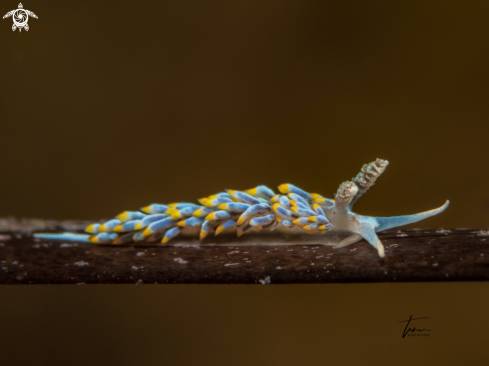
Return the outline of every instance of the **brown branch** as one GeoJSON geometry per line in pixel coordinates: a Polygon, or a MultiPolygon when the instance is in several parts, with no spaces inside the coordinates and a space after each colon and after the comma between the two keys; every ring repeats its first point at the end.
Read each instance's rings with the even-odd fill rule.
{"type": "Polygon", "coordinates": [[[269,245],[239,246],[240,240],[233,239],[233,246],[222,245],[191,247],[140,245],[116,246],[33,240],[31,230],[77,230],[84,226],[83,222],[64,222],[33,220],[0,219],[0,284],[46,284],[143,283],[147,284],[182,283],[225,283],[256,284],[327,283],[433,281],[483,281],[489,279],[489,236],[482,236],[474,229],[460,229],[443,232],[430,229],[383,232],[379,236],[386,249],[386,259],[379,258],[376,251],[364,240],[342,249],[336,250],[328,246],[314,244],[294,245],[294,237],[288,238],[288,244],[274,244],[274,236],[255,236],[254,240],[269,245]]]}

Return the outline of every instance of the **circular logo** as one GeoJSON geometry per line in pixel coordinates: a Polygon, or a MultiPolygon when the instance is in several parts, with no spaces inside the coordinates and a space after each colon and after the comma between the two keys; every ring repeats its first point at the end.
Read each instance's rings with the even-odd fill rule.
{"type": "Polygon", "coordinates": [[[19,28],[23,27],[27,24],[28,20],[28,13],[23,9],[17,9],[13,14],[13,21],[16,27],[17,26],[19,28]]]}

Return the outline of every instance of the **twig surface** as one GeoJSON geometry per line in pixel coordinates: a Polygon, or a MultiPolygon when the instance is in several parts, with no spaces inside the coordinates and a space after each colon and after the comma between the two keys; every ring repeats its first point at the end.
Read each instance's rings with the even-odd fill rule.
{"type": "MultiPolygon", "coordinates": [[[[377,256],[377,252],[365,240],[338,250],[328,246],[315,244],[295,245],[292,237],[287,244],[274,244],[273,236],[256,237],[254,242],[262,240],[265,245],[240,245],[240,240],[233,239],[231,244],[220,244],[212,246],[157,246],[148,244],[119,246],[34,240],[31,230],[80,230],[86,223],[76,221],[64,222],[33,220],[0,219],[0,284],[100,284],[115,283],[146,284],[187,283],[218,284],[261,284],[385,282],[464,281],[484,281],[489,279],[489,237],[474,229],[437,230],[426,229],[383,232],[379,236],[386,249],[386,256],[383,260],[377,256]]],[[[175,243],[185,245],[185,241],[174,239],[175,243]]]]}

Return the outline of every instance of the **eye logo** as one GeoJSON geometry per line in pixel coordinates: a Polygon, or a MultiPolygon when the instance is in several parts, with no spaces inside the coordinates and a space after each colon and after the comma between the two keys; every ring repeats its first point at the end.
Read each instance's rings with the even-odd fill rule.
{"type": "Polygon", "coordinates": [[[19,33],[23,27],[27,32],[29,29],[29,27],[27,23],[29,18],[29,16],[33,17],[37,19],[38,18],[36,14],[35,14],[31,11],[24,9],[22,3],[19,3],[18,8],[11,11],[4,15],[3,18],[4,19],[8,17],[12,16],[13,21],[12,30],[15,31],[18,27],[19,33]]]}

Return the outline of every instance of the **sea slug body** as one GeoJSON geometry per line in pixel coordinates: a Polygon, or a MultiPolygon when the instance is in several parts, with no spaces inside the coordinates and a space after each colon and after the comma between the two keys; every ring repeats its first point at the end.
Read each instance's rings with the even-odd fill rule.
{"type": "Polygon", "coordinates": [[[178,202],[165,205],[161,204],[151,204],[142,208],[138,211],[126,211],[103,224],[91,224],[86,229],[86,234],[64,233],[36,233],[35,237],[43,239],[88,242],[96,244],[120,244],[143,241],[148,242],[161,241],[164,245],[180,234],[183,229],[192,227],[200,229],[200,240],[213,233],[217,235],[226,230],[236,230],[238,237],[251,229],[260,230],[273,230],[279,226],[286,229],[296,227],[309,234],[323,234],[332,230],[347,232],[351,234],[334,247],[343,248],[364,239],[377,250],[379,257],[385,257],[384,248],[376,233],[385,230],[417,222],[441,213],[448,207],[449,201],[439,208],[412,215],[389,217],[375,217],[359,215],[352,211],[353,204],[373,185],[389,164],[386,160],[377,159],[376,161],[363,166],[360,173],[350,181],[343,182],[339,187],[333,200],[316,193],[309,193],[289,183],[279,185],[279,194],[264,185],[245,190],[229,190],[198,199],[199,204],[178,202]]]}

